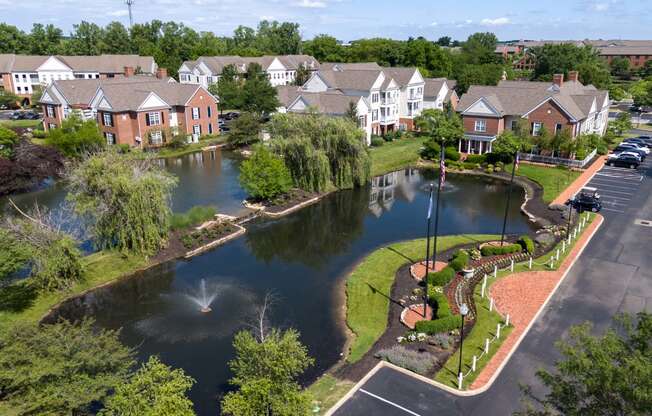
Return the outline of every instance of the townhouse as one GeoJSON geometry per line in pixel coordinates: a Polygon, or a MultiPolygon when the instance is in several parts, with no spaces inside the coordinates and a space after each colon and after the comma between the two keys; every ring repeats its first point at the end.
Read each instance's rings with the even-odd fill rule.
{"type": "Polygon", "coordinates": [[[544,126],[547,131],[555,134],[567,129],[573,139],[581,134],[597,134],[602,135],[606,132],[609,106],[609,98],[608,91],[598,90],[592,85],[584,86],[578,79],[579,74],[575,71],[570,71],[568,81],[564,80],[563,74],[555,74],[552,82],[510,81],[502,81],[496,86],[471,86],[466,94],[462,96],[457,107],[458,113],[462,116],[464,129],[464,138],[459,141],[458,148],[461,152],[480,154],[492,151],[492,144],[505,129],[515,129],[521,119],[528,123],[531,135],[536,136],[544,126]]]}
{"type": "Polygon", "coordinates": [[[178,70],[180,83],[199,84],[205,88],[214,83],[218,82],[224,68],[229,65],[233,65],[239,74],[245,74],[249,64],[256,63],[260,65],[273,86],[288,85],[295,82],[298,69],[302,67],[311,72],[318,71],[320,64],[314,57],[307,55],[281,55],[277,56],[248,57],[232,56],[219,56],[201,57],[193,61],[185,61],[178,70]]]}
{"type": "Polygon", "coordinates": [[[21,98],[21,105],[30,104],[31,96],[36,88],[43,88],[51,82],[61,80],[86,79],[107,79],[127,75],[142,74],[154,76],[158,68],[152,56],[124,55],[70,56],[53,55],[49,56],[19,55],[13,54],[0,54],[0,87],[12,92],[21,98]],[[128,69],[131,73],[127,74],[128,69]]]}
{"type": "Polygon", "coordinates": [[[45,90],[40,101],[43,108],[44,119],[43,124],[47,131],[61,126],[62,121],[72,114],[76,114],[85,119],[95,119],[108,144],[127,144],[134,147],[156,147],[164,145],[177,136],[185,137],[188,142],[197,142],[202,135],[219,134],[218,119],[218,99],[209,93],[204,87],[197,85],[180,84],[165,75],[163,71],[159,71],[159,77],[130,75],[108,79],[95,78],[91,79],[55,80],[45,90]]]}
{"type": "Polygon", "coordinates": [[[456,87],[456,81],[443,78],[426,78],[425,82],[423,104],[423,109],[434,109],[443,110],[446,105],[450,105],[454,111],[455,110],[459,101],[459,98],[454,88],[456,87]]]}

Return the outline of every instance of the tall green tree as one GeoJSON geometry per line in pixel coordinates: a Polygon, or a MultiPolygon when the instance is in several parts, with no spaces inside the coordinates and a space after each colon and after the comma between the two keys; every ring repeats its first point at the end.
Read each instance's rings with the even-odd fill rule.
{"type": "Polygon", "coordinates": [[[299,31],[299,24],[287,22],[280,23],[276,21],[263,20],[259,22],[256,37],[256,47],[260,50],[268,53],[281,55],[296,54],[300,53],[301,49],[301,35],[299,31]]]}
{"type": "Polygon", "coordinates": [[[638,416],[649,415],[652,408],[652,315],[646,312],[639,312],[635,319],[627,314],[616,319],[617,328],[607,330],[601,335],[595,337],[592,333],[592,326],[588,323],[571,328],[569,341],[558,341],[557,346],[563,358],[556,362],[554,370],[550,371],[542,369],[537,372],[537,376],[549,392],[542,397],[534,394],[530,387],[523,387],[526,409],[514,414],[523,416],[582,415],[625,415],[638,416]]]}
{"type": "Polygon", "coordinates": [[[221,110],[228,109],[239,109],[243,106],[241,89],[242,87],[236,67],[233,65],[226,65],[223,69],[222,73],[217,83],[209,86],[209,91],[219,97],[221,110]]]}
{"type": "Polygon", "coordinates": [[[91,220],[91,229],[95,244],[100,248],[111,248],[141,254],[152,254],[166,245],[171,213],[170,203],[172,189],[176,186],[177,180],[149,159],[141,160],[111,150],[88,157],[68,174],[69,191],[68,198],[73,204],[75,211],[91,220]]]}
{"type": "Polygon", "coordinates": [[[488,64],[497,62],[495,51],[498,40],[494,33],[487,32],[480,32],[470,35],[468,38],[462,45],[462,53],[466,61],[471,64],[488,64]]]}
{"type": "Polygon", "coordinates": [[[628,79],[631,77],[631,67],[629,59],[622,57],[615,57],[609,65],[611,72],[611,74],[617,77],[628,79]]]}
{"type": "Polygon", "coordinates": [[[47,144],[56,148],[68,157],[80,157],[86,154],[99,151],[106,147],[106,141],[103,137],[95,120],[83,120],[78,116],[73,114],[63,121],[60,127],[50,131],[46,139],[47,144]]]}
{"type": "Polygon", "coordinates": [[[641,106],[652,106],[652,79],[648,80],[641,80],[634,83],[630,86],[629,91],[633,98],[635,104],[641,106]]]}
{"type": "Polygon", "coordinates": [[[303,42],[303,51],[321,62],[343,62],[347,60],[347,54],[346,50],[336,38],[325,34],[321,34],[316,36],[311,40],[303,42]]]}
{"type": "Polygon", "coordinates": [[[457,113],[452,112],[448,113],[434,109],[425,109],[419,116],[415,118],[415,124],[421,132],[432,138],[435,142],[440,143],[444,142],[446,146],[458,143],[456,142],[463,137],[463,128],[461,119],[457,113]]]}
{"type": "Polygon", "coordinates": [[[260,117],[256,114],[249,112],[242,112],[238,118],[231,123],[231,130],[227,139],[230,144],[234,146],[243,146],[258,142],[261,125],[260,117]]]}
{"type": "Polygon", "coordinates": [[[103,29],[99,26],[97,24],[84,21],[73,26],[73,32],[71,33],[70,40],[67,44],[67,53],[74,55],[99,55],[102,51],[102,40],[104,36],[103,29]]]}
{"type": "Polygon", "coordinates": [[[609,71],[605,63],[598,55],[597,50],[590,46],[579,46],[569,43],[561,44],[548,44],[538,47],[531,48],[529,52],[535,61],[535,66],[533,74],[533,78],[539,80],[551,80],[553,75],[559,73],[563,74],[567,77],[570,70],[578,70],[580,77],[580,81],[586,84],[592,84],[599,88],[607,88],[610,82],[609,71]]]}
{"type": "Polygon", "coordinates": [[[15,26],[0,22],[0,53],[27,53],[29,50],[27,36],[15,26]]]}
{"type": "Polygon", "coordinates": [[[84,414],[92,403],[103,400],[111,390],[126,381],[130,369],[134,363],[134,351],[120,344],[118,331],[95,329],[92,320],[84,320],[76,324],[65,321],[50,325],[22,322],[3,328],[0,332],[0,387],[4,400],[21,415],[63,415],[84,414]]]}
{"type": "Polygon", "coordinates": [[[0,125],[0,157],[9,158],[13,155],[14,147],[18,144],[19,140],[19,136],[15,131],[0,125]]]}
{"type": "Polygon", "coordinates": [[[180,369],[173,369],[163,363],[155,356],[151,356],[136,373],[131,376],[128,381],[118,384],[113,395],[106,400],[104,409],[100,411],[99,416],[194,416],[193,405],[186,395],[196,380],[188,376],[180,369]]]}
{"type": "Polygon", "coordinates": [[[239,179],[241,184],[251,197],[260,200],[272,200],[278,196],[288,192],[292,185],[292,179],[289,171],[282,160],[277,156],[273,154],[264,146],[258,145],[254,150],[252,157],[242,162],[240,169],[240,174],[239,179]]]}
{"type": "Polygon", "coordinates": [[[132,48],[130,36],[128,30],[122,23],[113,21],[104,28],[102,43],[102,52],[110,54],[128,54],[132,52],[132,48]]]}
{"type": "Polygon", "coordinates": [[[307,82],[311,75],[311,72],[307,69],[305,65],[301,64],[297,69],[295,78],[294,83],[295,84],[293,85],[302,86],[307,82]]]}
{"type": "Polygon", "coordinates": [[[271,84],[266,74],[262,69],[260,65],[256,63],[248,64],[246,79],[242,88],[242,109],[259,115],[275,113],[280,104],[277,98],[277,91],[271,84]]]}
{"type": "Polygon", "coordinates": [[[31,31],[27,38],[28,49],[30,54],[39,55],[45,55],[60,53],[63,33],[60,29],[51,24],[45,26],[39,23],[34,23],[31,31]]]}

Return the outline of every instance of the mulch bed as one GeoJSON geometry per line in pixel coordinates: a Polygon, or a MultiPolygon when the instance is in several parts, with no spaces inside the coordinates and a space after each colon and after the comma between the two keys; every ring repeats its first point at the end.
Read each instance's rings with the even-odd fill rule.
{"type": "Polygon", "coordinates": [[[170,233],[168,245],[152,258],[152,262],[163,262],[182,257],[189,251],[224,237],[238,230],[231,222],[225,222],[198,232],[195,228],[189,229],[176,230],[170,233]],[[191,236],[192,241],[192,245],[188,246],[182,241],[188,237],[184,236],[191,236]]]}
{"type": "Polygon", "coordinates": [[[286,194],[280,196],[273,200],[263,201],[259,203],[264,206],[267,212],[276,213],[284,211],[297,205],[319,196],[319,193],[309,192],[299,189],[292,189],[286,194]]]}

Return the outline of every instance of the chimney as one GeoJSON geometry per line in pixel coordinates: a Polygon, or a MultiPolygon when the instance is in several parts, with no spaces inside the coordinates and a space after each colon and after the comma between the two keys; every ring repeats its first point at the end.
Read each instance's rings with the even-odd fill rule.
{"type": "Polygon", "coordinates": [[[159,79],[164,79],[168,77],[168,73],[166,68],[158,68],[156,72],[156,77],[159,79]]]}
{"type": "Polygon", "coordinates": [[[564,75],[562,74],[554,74],[553,77],[553,84],[557,85],[558,87],[562,87],[564,80],[564,75]]]}
{"type": "Polygon", "coordinates": [[[568,74],[568,81],[579,81],[579,75],[578,71],[569,71],[568,74]]]}
{"type": "Polygon", "coordinates": [[[124,69],[124,76],[126,77],[130,77],[135,75],[135,71],[133,67],[129,66],[125,66],[124,69]]]}

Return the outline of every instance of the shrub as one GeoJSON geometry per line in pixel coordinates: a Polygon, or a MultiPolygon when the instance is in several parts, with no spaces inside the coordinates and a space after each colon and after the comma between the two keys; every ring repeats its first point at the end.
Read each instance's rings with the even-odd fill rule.
{"type": "Polygon", "coordinates": [[[486,154],[479,155],[473,154],[471,154],[467,156],[466,161],[467,162],[471,163],[482,164],[486,162],[486,154]]]}
{"type": "Polygon", "coordinates": [[[469,259],[469,253],[464,250],[458,250],[452,258],[450,262],[449,261],[449,266],[453,268],[456,271],[460,271],[465,268],[468,263],[469,259]]]}
{"type": "Polygon", "coordinates": [[[120,144],[116,144],[115,146],[118,153],[123,154],[129,153],[131,151],[131,147],[127,144],[126,143],[122,143],[120,144]]]}
{"type": "Polygon", "coordinates": [[[471,170],[476,169],[478,165],[477,163],[469,162],[463,162],[462,165],[464,168],[465,169],[471,170]]]}
{"type": "Polygon", "coordinates": [[[431,290],[428,297],[430,303],[434,310],[434,316],[438,319],[444,318],[452,315],[448,301],[447,297],[442,293],[431,290]]]}
{"type": "Polygon", "coordinates": [[[421,151],[420,156],[424,159],[434,160],[439,157],[440,151],[440,145],[433,140],[429,140],[424,143],[424,147],[421,151]]]}
{"type": "Polygon", "coordinates": [[[32,134],[34,138],[38,138],[42,139],[46,137],[47,135],[47,133],[43,130],[36,129],[32,131],[32,134]]]}
{"type": "Polygon", "coordinates": [[[488,246],[482,247],[481,252],[483,256],[487,256],[509,254],[514,253],[522,251],[522,246],[519,244],[508,244],[510,245],[505,245],[501,247],[499,246],[488,246]]]}
{"type": "Polygon", "coordinates": [[[430,337],[428,341],[429,344],[438,346],[443,349],[447,349],[449,348],[451,343],[450,336],[447,334],[443,334],[439,333],[441,334],[436,334],[430,337]]]}
{"type": "Polygon", "coordinates": [[[176,230],[191,227],[189,226],[198,225],[215,217],[216,211],[215,207],[209,206],[203,206],[194,206],[184,213],[176,213],[171,216],[170,227],[172,230],[176,230]]]}
{"type": "Polygon", "coordinates": [[[497,162],[507,163],[511,163],[513,158],[512,155],[508,154],[498,153],[488,153],[486,154],[485,155],[485,159],[486,163],[493,164],[497,164],[497,162]]]}
{"type": "Polygon", "coordinates": [[[83,120],[74,114],[63,121],[61,127],[53,129],[50,131],[46,139],[47,144],[56,148],[65,155],[71,157],[81,157],[89,153],[93,153],[101,150],[106,147],[106,140],[102,135],[96,121],[92,120],[83,120]]]}
{"type": "Polygon", "coordinates": [[[371,139],[371,146],[374,147],[378,147],[382,146],[385,142],[385,140],[381,137],[376,136],[372,136],[371,139]]]}
{"type": "Polygon", "coordinates": [[[439,333],[447,332],[460,327],[462,318],[458,315],[452,315],[440,319],[428,321],[421,321],[417,322],[415,326],[415,330],[419,332],[423,332],[429,335],[433,335],[439,333]]]}
{"type": "Polygon", "coordinates": [[[450,282],[455,276],[455,271],[452,267],[448,266],[438,272],[430,273],[428,276],[428,284],[435,286],[443,286],[450,282]]]}
{"type": "Polygon", "coordinates": [[[522,235],[518,241],[518,242],[521,246],[523,250],[530,254],[533,254],[535,249],[534,241],[528,236],[526,235],[522,235]]]}
{"type": "Polygon", "coordinates": [[[461,156],[459,152],[453,147],[446,147],[445,150],[445,158],[451,160],[455,161],[459,161],[461,156]]]}
{"type": "Polygon", "coordinates": [[[390,348],[382,349],[375,354],[376,357],[419,374],[424,375],[431,371],[437,363],[437,361],[435,357],[428,353],[421,353],[399,345],[397,345],[390,348]]]}
{"type": "Polygon", "coordinates": [[[240,169],[240,181],[243,187],[254,199],[263,200],[269,200],[288,192],[292,185],[292,180],[290,172],[281,158],[271,153],[266,147],[258,146],[255,150],[253,156],[249,159],[242,162],[240,169]]]}

